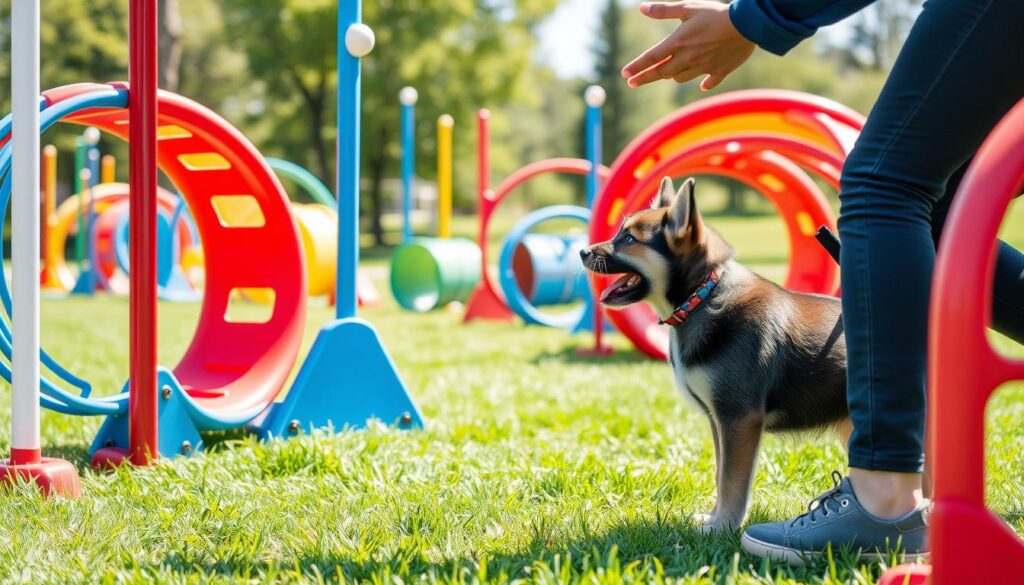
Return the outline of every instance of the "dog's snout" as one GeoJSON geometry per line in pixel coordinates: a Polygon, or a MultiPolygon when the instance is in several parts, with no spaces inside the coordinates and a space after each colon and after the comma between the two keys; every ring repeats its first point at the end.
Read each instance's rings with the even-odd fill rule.
{"type": "Polygon", "coordinates": [[[580,254],[581,260],[585,261],[592,257],[594,253],[590,247],[585,247],[580,250],[580,254]]]}

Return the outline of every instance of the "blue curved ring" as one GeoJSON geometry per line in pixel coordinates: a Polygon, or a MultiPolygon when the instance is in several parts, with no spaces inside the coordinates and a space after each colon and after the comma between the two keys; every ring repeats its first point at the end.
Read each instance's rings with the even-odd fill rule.
{"type": "Polygon", "coordinates": [[[586,305],[591,302],[591,295],[585,295],[584,305],[576,309],[557,314],[546,313],[540,310],[529,301],[520,289],[516,280],[512,262],[515,250],[526,234],[534,227],[540,223],[554,219],[576,219],[588,226],[590,218],[590,210],[582,207],[569,205],[556,205],[539,209],[529,213],[517,222],[512,228],[504,241],[499,261],[499,282],[509,308],[528,323],[573,330],[588,313],[586,305]]]}

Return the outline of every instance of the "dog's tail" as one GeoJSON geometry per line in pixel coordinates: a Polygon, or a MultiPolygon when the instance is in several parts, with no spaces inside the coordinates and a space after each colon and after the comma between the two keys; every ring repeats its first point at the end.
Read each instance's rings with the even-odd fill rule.
{"type": "Polygon", "coordinates": [[[838,265],[840,259],[840,253],[841,245],[837,236],[826,226],[821,226],[815,234],[816,239],[826,250],[838,265]]]}

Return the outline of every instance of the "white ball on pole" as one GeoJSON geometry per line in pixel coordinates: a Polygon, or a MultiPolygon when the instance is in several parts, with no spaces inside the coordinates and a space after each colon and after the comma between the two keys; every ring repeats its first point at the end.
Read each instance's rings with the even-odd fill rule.
{"type": "Polygon", "coordinates": [[[413,87],[407,86],[400,89],[399,99],[401,104],[405,106],[412,106],[416,104],[418,100],[418,91],[413,87]]]}
{"type": "Polygon", "coordinates": [[[351,24],[347,30],[345,36],[345,44],[346,48],[350,54],[357,58],[361,58],[369,54],[373,49],[375,45],[375,36],[372,29],[368,26],[362,23],[351,24]]]}
{"type": "Polygon", "coordinates": [[[607,97],[605,90],[600,85],[591,85],[585,90],[584,98],[587,104],[591,107],[599,108],[603,106],[607,97]]]}
{"type": "Polygon", "coordinates": [[[90,126],[86,128],[83,134],[84,139],[87,144],[91,146],[95,146],[100,141],[101,134],[98,128],[90,126]]]}

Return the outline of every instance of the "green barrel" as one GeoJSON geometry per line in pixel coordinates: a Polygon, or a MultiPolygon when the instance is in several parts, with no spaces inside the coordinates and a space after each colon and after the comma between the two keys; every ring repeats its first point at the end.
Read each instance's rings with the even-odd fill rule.
{"type": "Polygon", "coordinates": [[[465,301],[481,278],[481,253],[476,243],[464,238],[443,239],[433,238],[413,238],[396,249],[392,257],[390,280],[392,293],[399,305],[410,311],[426,312],[455,301],[465,301]]]}

